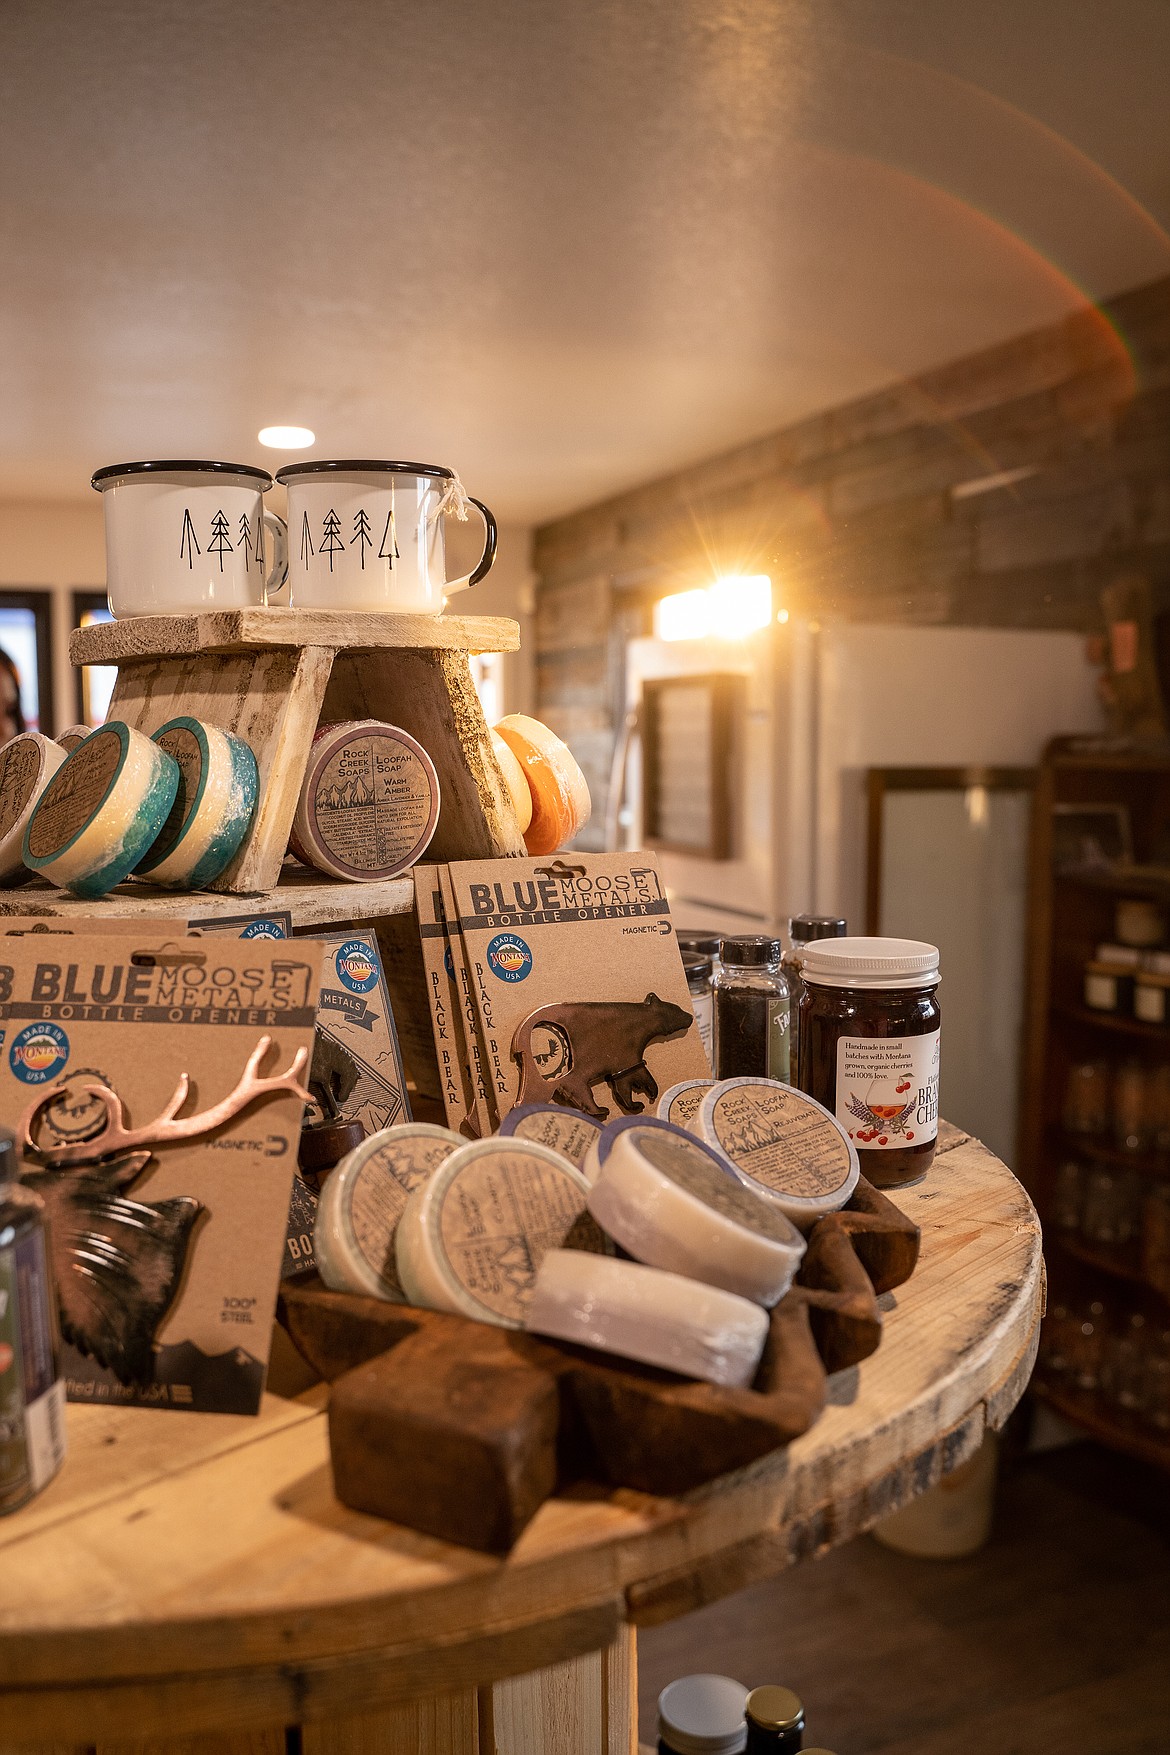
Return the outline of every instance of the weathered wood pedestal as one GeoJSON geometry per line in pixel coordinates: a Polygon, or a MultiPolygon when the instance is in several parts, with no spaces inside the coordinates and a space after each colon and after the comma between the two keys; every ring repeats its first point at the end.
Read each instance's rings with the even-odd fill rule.
{"type": "Polygon", "coordinates": [[[684,1613],[855,1535],[965,1459],[1014,1407],[1032,1370],[1044,1284],[1039,1227],[1029,1200],[1008,1170],[978,1143],[947,1128],[930,1178],[897,1200],[922,1231],[922,1257],[913,1278],[889,1298],[883,1346],[861,1366],[830,1379],[830,1405],[813,1429],[786,1449],[681,1500],[584,1488],[546,1502],[507,1560],[490,1559],[345,1510],[331,1495],[323,1387],[275,1381],[258,1419],[70,1407],[70,1456],[60,1477],[29,1507],[0,1523],[0,1751],[153,1755],[282,1755],[287,1741],[314,1755],[627,1755],[634,1746],[634,1629],[684,1613]]]}

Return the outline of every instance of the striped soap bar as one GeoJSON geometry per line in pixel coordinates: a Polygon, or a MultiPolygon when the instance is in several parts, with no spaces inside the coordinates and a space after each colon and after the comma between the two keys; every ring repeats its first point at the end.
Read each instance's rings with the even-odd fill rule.
{"type": "Polygon", "coordinates": [[[42,794],[25,832],[23,854],[25,865],[82,898],[101,897],[126,878],[151,847],[166,822],[179,786],[178,765],[151,738],[119,721],[110,721],[87,737],[59,767],[42,794]]]}
{"type": "Polygon", "coordinates": [[[136,874],[166,889],[194,890],[204,887],[221,875],[239,850],[251,824],[259,798],[259,775],[255,755],[242,739],[187,715],[170,720],[154,736],[154,742],[178,764],[179,783],[174,805],[158,838],[136,868],[136,874]]]}

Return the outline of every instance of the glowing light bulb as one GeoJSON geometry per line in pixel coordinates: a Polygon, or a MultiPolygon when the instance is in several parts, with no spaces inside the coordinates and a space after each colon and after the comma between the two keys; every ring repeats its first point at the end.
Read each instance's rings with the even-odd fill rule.
{"type": "Polygon", "coordinates": [[[262,428],[258,434],[258,442],[269,448],[293,450],[310,448],[315,442],[315,433],[307,427],[275,425],[262,428]]]}

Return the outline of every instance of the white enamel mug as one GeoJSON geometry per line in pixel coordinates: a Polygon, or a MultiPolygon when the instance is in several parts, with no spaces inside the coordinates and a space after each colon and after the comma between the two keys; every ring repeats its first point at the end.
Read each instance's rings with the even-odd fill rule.
{"type": "Polygon", "coordinates": [[[497,523],[483,503],[464,495],[452,470],[424,463],[368,461],[309,461],[286,466],[275,477],[288,490],[289,600],[291,607],[440,615],[446,594],[478,581],[488,572],[495,558],[497,523]],[[485,544],[479,563],[469,575],[453,581],[446,579],[444,517],[467,503],[476,507],[485,524],[485,544]]]}
{"type": "Polygon", "coordinates": [[[105,467],[94,474],[91,485],[103,496],[109,605],[114,617],[152,616],[260,606],[282,586],[287,575],[287,533],[283,520],[264,510],[263,495],[273,484],[269,473],[253,466],[201,461],[145,461],[105,467]]]}

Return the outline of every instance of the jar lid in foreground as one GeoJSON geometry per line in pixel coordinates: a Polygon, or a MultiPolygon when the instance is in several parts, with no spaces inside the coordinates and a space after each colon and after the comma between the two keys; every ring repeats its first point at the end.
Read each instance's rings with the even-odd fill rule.
{"type": "Polygon", "coordinates": [[[660,1739],[679,1755],[737,1755],[746,1748],[747,1732],[744,1711],[750,1690],[732,1678],[715,1674],[696,1674],[680,1678],[663,1689],[658,1699],[658,1726],[660,1739]]]}
{"type": "Polygon", "coordinates": [[[937,947],[921,941],[876,937],[845,937],[812,942],[805,954],[802,972],[806,980],[822,985],[855,988],[916,988],[933,986],[939,982],[939,953],[937,947]]]}
{"type": "Polygon", "coordinates": [[[749,1694],[744,1709],[748,1721],[761,1729],[779,1731],[791,1729],[803,1724],[804,1708],[799,1696],[791,1689],[776,1685],[758,1687],[749,1694]]]}
{"type": "Polygon", "coordinates": [[[763,935],[751,935],[740,937],[725,937],[722,942],[722,960],[725,965],[730,964],[741,966],[766,966],[780,961],[783,948],[781,939],[763,935]]]}

